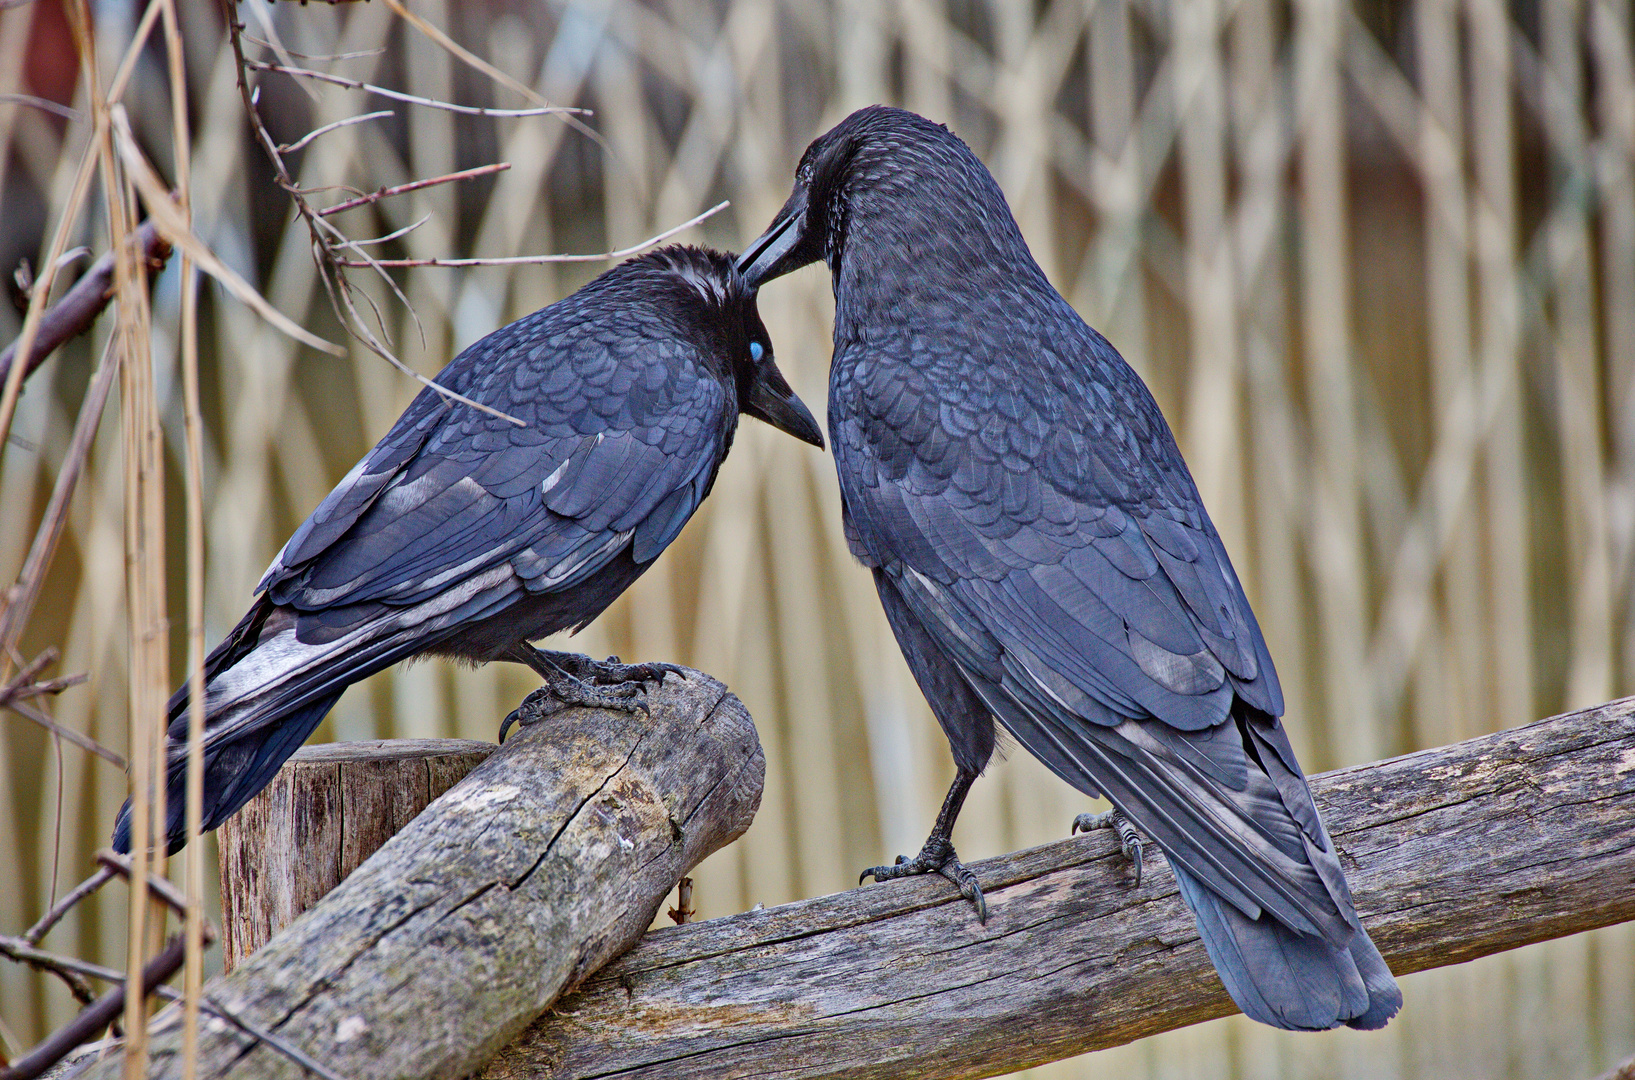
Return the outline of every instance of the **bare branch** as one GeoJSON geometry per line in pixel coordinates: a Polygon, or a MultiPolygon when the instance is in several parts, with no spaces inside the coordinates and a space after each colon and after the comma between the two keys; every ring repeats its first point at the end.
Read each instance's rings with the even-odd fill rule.
{"type": "Polygon", "coordinates": [[[114,872],[106,867],[99,866],[98,870],[61,899],[24,934],[24,940],[31,945],[37,945],[44,937],[69,910],[86,897],[97,891],[104,884],[115,876],[114,872]]]}
{"type": "Polygon", "coordinates": [[[78,731],[59,724],[40,711],[20,701],[13,701],[6,704],[6,708],[52,733],[102,758],[123,771],[128,769],[128,763],[125,758],[78,731]]]}
{"type": "Polygon", "coordinates": [[[371,120],[396,115],[392,110],[383,110],[375,112],[351,116],[317,128],[292,144],[281,144],[276,149],[282,154],[288,154],[301,150],[317,137],[340,128],[353,125],[371,120]]]}
{"type": "Polygon", "coordinates": [[[341,265],[351,267],[370,265],[384,267],[454,267],[589,262],[606,261],[626,257],[656,245],[698,224],[731,205],[729,201],[724,201],[683,223],[630,247],[598,254],[575,254],[459,259],[423,259],[377,260],[366,264],[342,260],[341,265]]]}
{"type": "Polygon", "coordinates": [[[170,194],[137,145],[123,107],[116,105],[112,111],[112,122],[119,154],[150,213],[171,242],[182,249],[200,268],[214,277],[239,299],[284,333],[316,349],[338,356],[344,355],[344,350],[302,327],[274,306],[221,260],[193,232],[170,194]]]}
{"type": "MultiPolygon", "coordinates": [[[[548,105],[547,101],[531,87],[523,83],[461,46],[441,30],[414,13],[398,0],[386,0],[387,6],[427,38],[470,67],[542,107],[548,105]]],[[[601,134],[581,121],[578,117],[571,114],[564,116],[564,121],[575,130],[591,139],[614,161],[618,161],[618,155],[601,134]]]]}
{"type": "MultiPolygon", "coordinates": [[[[102,255],[79,279],[74,286],[43,314],[22,375],[25,380],[62,344],[87,330],[112,298],[112,284],[115,253],[111,250],[102,255]]],[[[156,270],[164,265],[171,253],[171,245],[150,221],[143,224],[134,238],[150,268],[156,270]]],[[[0,353],[0,381],[9,375],[19,341],[15,341],[0,353]]],[[[47,275],[33,286],[38,288],[53,275],[47,275]]]]}
{"type": "Polygon", "coordinates": [[[80,113],[72,108],[50,100],[32,95],[13,93],[2,93],[0,97],[0,103],[27,105],[44,110],[73,121],[80,120],[80,113]]]}
{"type": "MultiPolygon", "coordinates": [[[[146,876],[147,886],[153,896],[168,905],[179,915],[185,916],[189,906],[187,897],[180,892],[166,879],[150,873],[146,876]]],[[[102,849],[96,853],[95,858],[100,865],[129,881],[132,874],[132,859],[109,849],[102,849]]]]}
{"type": "Polygon", "coordinates": [[[354,199],[318,210],[319,217],[325,217],[374,203],[387,198],[421,189],[453,182],[463,181],[508,170],[512,167],[505,161],[426,179],[418,180],[391,187],[384,187],[354,199]]]}
{"type": "Polygon", "coordinates": [[[308,54],[286,48],[256,37],[246,32],[242,34],[243,38],[255,44],[274,51],[305,60],[319,62],[333,62],[377,56],[386,52],[385,47],[334,54],[308,54]]]}
{"type": "Polygon", "coordinates": [[[428,212],[415,222],[380,237],[364,240],[351,240],[352,246],[368,246],[385,243],[411,233],[431,219],[432,213],[428,212]]]}
{"type": "MultiPolygon", "coordinates": [[[[56,1031],[31,1051],[13,1063],[0,1077],[4,1080],[34,1080],[76,1047],[106,1026],[125,1008],[125,986],[120,984],[98,998],[72,1021],[56,1031]]],[[[143,968],[141,982],[144,997],[169,978],[182,966],[185,953],[185,942],[180,934],[171,939],[166,948],[143,968]]]]}
{"type": "Polygon", "coordinates": [[[78,964],[71,960],[34,948],[22,938],[0,935],[0,955],[57,977],[66,985],[74,998],[83,1006],[93,1004],[95,997],[78,964]]]}
{"type": "Polygon", "coordinates": [[[260,70],[314,79],[351,89],[356,89],[395,100],[467,115],[498,117],[521,117],[562,114],[592,115],[590,110],[575,107],[549,106],[512,110],[460,105],[392,90],[363,82],[309,69],[244,59],[245,66],[260,70]]]}
{"type": "MultiPolygon", "coordinates": [[[[113,984],[122,984],[127,976],[122,971],[72,957],[62,956],[32,947],[22,938],[0,935],[0,951],[6,951],[8,955],[29,952],[73,974],[85,976],[113,984]]],[[[32,962],[21,955],[15,955],[11,958],[24,962],[32,962]]]]}

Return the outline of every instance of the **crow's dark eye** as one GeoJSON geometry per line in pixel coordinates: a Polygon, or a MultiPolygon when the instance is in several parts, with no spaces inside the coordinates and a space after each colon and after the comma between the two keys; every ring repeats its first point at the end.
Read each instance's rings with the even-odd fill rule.
{"type": "Polygon", "coordinates": [[[749,350],[752,361],[757,363],[761,361],[764,353],[764,349],[760,342],[752,341],[749,346],[749,350]]]}

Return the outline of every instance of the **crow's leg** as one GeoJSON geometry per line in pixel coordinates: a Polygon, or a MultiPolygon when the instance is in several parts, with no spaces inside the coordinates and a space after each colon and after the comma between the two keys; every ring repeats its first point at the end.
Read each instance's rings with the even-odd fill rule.
{"type": "Polygon", "coordinates": [[[1139,887],[1142,875],[1144,843],[1131,823],[1116,808],[1100,814],[1082,813],[1075,817],[1070,831],[1074,834],[1101,829],[1113,829],[1119,838],[1122,854],[1134,864],[1134,885],[1139,887]]]}
{"type": "Polygon", "coordinates": [[[540,651],[524,641],[513,647],[504,657],[529,666],[545,680],[546,686],[529,694],[503,722],[500,731],[501,742],[512,723],[528,726],[570,705],[630,712],[647,711],[644,682],[662,680],[665,674],[672,672],[685,676],[685,670],[675,665],[660,663],[624,665],[614,656],[601,663],[581,654],[540,651]]]}
{"type": "Polygon", "coordinates": [[[951,841],[951,830],[977,773],[961,770],[957,775],[946,797],[930,835],[918,855],[912,859],[899,855],[894,866],[875,866],[860,874],[859,883],[872,876],[878,882],[936,871],[953,883],[964,897],[975,905],[980,922],[985,923],[987,913],[985,899],[974,873],[959,862],[951,841]]]}

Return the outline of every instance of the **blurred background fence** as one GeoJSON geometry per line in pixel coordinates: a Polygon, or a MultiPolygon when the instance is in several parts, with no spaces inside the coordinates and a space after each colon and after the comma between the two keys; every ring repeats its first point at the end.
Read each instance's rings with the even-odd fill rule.
{"type": "MultiPolygon", "coordinates": [[[[733,208],[680,238],[734,250],[758,233],[781,203],[804,144],[857,106],[887,100],[947,122],[990,164],[1051,280],[1143,373],[1169,416],[1258,611],[1289,696],[1288,726],[1309,772],[1449,742],[1628,693],[1635,673],[1630,574],[1635,555],[1635,84],[1629,0],[1033,0],[612,0],[415,0],[413,11],[552,102],[590,107],[599,142],[553,118],[458,117],[265,74],[259,103],[279,141],[371,108],[396,115],[332,131],[289,160],[300,184],[369,189],[503,159],[509,172],[352,210],[352,236],[430,221],[380,252],[415,257],[602,251],[628,245],[729,198],[733,208]]],[[[701,918],[850,887],[859,869],[917,849],[953,772],[943,740],[900,660],[866,576],[846,555],[828,458],[748,422],[707,506],[654,568],[571,648],[697,665],[728,682],[752,709],[768,754],[767,794],[752,831],[694,875],[701,918]]],[[[1289,1036],[1231,1018],[1041,1070],[1035,1076],[1590,1077],[1635,1049],[1635,935],[1625,926],[1406,978],[1404,1015],[1381,1035],[1289,1036]]],[[[211,284],[202,305],[208,633],[212,643],[237,620],[260,573],[290,531],[393,420],[418,387],[355,343],[344,361],[298,347],[211,284]]],[[[298,322],[342,342],[299,224],[248,134],[216,4],[183,3],[192,99],[195,228],[218,254],[298,322]]],[[[50,704],[56,720],[122,751],[126,718],[120,441],[111,411],[23,652],[61,646],[63,670],[92,676],[50,704]]],[[[0,931],[18,933],[87,870],[126,790],[123,773],[9,713],[0,722],[0,931]]],[[[281,42],[300,63],[433,98],[505,107],[526,106],[375,3],[300,6],[248,0],[239,7],[251,35],[281,42]]],[[[577,288],[599,265],[400,270],[421,327],[375,286],[402,357],[429,376],[466,343],[577,288]]],[[[317,738],[492,737],[498,720],[535,681],[506,664],[471,671],[431,662],[390,671],[348,692],[317,738]]],[[[107,331],[99,326],[28,383],[0,472],[0,580],[16,577],[107,331]]],[[[86,140],[87,124],[0,99],[0,268],[39,262],[86,140]]],[[[974,788],[957,837],[967,860],[1063,837],[1082,800],[1020,753],[974,788]]],[[[59,0],[0,9],[0,91],[85,106],[59,0]]],[[[832,305],[825,273],[813,268],[769,287],[760,304],[785,372],[813,405],[824,401],[832,305]]],[[[171,471],[173,673],[185,671],[175,266],[154,285],[156,377],[171,471]]],[[[0,1034],[29,1044],[74,1011],[58,984],[6,963],[0,966],[0,1034]]],[[[124,905],[112,898],[78,909],[52,939],[59,950],[120,966],[124,905]]],[[[170,160],[170,108],[161,52],[152,50],[125,99],[152,160],[170,160]]],[[[93,5],[105,57],[118,59],[140,11],[112,0],[93,5]]],[[[74,241],[105,249],[106,223],[93,218],[74,241]]],[[[0,339],[16,336],[20,310],[0,303],[0,339]]]]}

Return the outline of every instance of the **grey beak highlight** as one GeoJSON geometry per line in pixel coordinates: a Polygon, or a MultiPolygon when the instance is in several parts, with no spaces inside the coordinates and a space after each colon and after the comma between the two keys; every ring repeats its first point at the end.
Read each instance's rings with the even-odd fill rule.
{"type": "Polygon", "coordinates": [[[783,272],[780,264],[800,240],[804,230],[805,208],[801,207],[776,222],[738,257],[737,268],[752,289],[783,272]]]}

